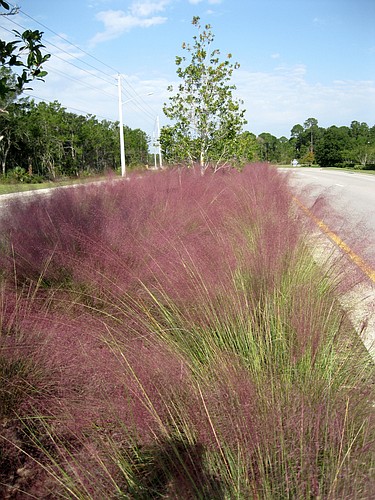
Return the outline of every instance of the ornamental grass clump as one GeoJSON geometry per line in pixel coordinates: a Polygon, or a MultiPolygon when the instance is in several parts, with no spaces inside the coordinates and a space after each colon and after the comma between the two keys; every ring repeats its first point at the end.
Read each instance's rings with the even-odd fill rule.
{"type": "Polygon", "coordinates": [[[1,431],[2,494],[18,499],[27,494],[38,498],[48,495],[78,498],[370,498],[375,485],[370,473],[374,464],[373,364],[339,304],[340,274],[319,268],[312,259],[308,247],[309,223],[293,202],[286,177],[267,165],[248,165],[243,172],[224,171],[202,177],[199,171],[175,170],[148,174],[140,178],[58,191],[50,197],[11,207],[1,221],[2,302],[1,343],[2,374],[12,395],[1,431]]]}

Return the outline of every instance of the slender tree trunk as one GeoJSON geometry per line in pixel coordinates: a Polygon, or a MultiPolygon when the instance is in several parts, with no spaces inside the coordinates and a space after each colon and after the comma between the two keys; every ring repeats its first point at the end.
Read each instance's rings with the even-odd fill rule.
{"type": "Polygon", "coordinates": [[[5,176],[6,172],[6,162],[8,153],[10,149],[11,144],[11,140],[9,138],[3,142],[7,144],[4,148],[3,156],[1,161],[2,171],[2,175],[5,176]]]}
{"type": "Polygon", "coordinates": [[[200,167],[201,175],[204,175],[205,170],[204,159],[204,154],[203,150],[201,150],[200,155],[200,167]]]}
{"type": "Polygon", "coordinates": [[[28,160],[28,173],[31,177],[33,173],[32,164],[32,159],[29,155],[28,160]]]}

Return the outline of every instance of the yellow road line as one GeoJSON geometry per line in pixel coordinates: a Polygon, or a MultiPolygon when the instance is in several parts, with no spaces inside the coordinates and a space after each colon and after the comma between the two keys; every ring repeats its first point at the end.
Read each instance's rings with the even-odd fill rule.
{"type": "Polygon", "coordinates": [[[375,270],[369,265],[358,255],[337,235],[332,231],[329,228],[323,221],[319,219],[297,198],[293,197],[294,200],[297,204],[316,224],[339,248],[343,250],[352,261],[369,277],[371,281],[375,283],[375,270]]]}

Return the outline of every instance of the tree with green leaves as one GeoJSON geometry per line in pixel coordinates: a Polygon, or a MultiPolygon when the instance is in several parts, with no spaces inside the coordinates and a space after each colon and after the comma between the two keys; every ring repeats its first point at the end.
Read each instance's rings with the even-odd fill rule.
{"type": "MultiPolygon", "coordinates": [[[[96,174],[120,167],[120,149],[118,129],[118,122],[100,121],[93,115],[83,116],[69,112],[57,101],[49,103],[41,102],[36,104],[34,100],[27,98],[22,98],[8,104],[7,113],[0,113],[0,180],[19,180],[14,171],[23,172],[22,182],[30,182],[36,179],[48,179],[52,180],[67,176],[78,176],[96,174]]],[[[148,163],[148,153],[149,138],[143,130],[125,127],[125,147],[127,164],[131,168],[137,168],[148,163]]]]}
{"type": "Polygon", "coordinates": [[[256,135],[248,131],[244,131],[239,138],[239,147],[238,156],[242,163],[247,163],[259,160],[258,148],[258,144],[256,135]]]}
{"type": "MultiPolygon", "coordinates": [[[[232,55],[228,54],[224,61],[219,60],[220,51],[212,48],[214,37],[209,23],[203,29],[197,16],[191,22],[197,28],[199,33],[193,37],[193,45],[183,43],[182,48],[188,53],[184,57],[176,56],[177,74],[181,81],[175,94],[169,98],[169,105],[164,104],[164,114],[176,124],[168,127],[167,132],[161,134],[160,140],[162,149],[173,153],[173,161],[190,165],[199,162],[202,174],[210,165],[216,170],[220,167],[236,160],[239,136],[246,121],[244,117],[245,110],[241,110],[242,101],[234,99],[233,92],[236,87],[230,83],[233,71],[238,68],[240,64],[231,62],[232,55]],[[168,145],[164,143],[163,138],[168,138],[168,145]]],[[[169,86],[168,91],[174,92],[173,86],[169,86]]]]}
{"type": "Polygon", "coordinates": [[[314,152],[314,135],[318,128],[318,120],[315,118],[308,118],[304,123],[304,127],[305,131],[308,131],[310,135],[310,153],[313,154],[314,152]]]}
{"type": "Polygon", "coordinates": [[[349,132],[350,138],[350,156],[354,164],[359,165],[363,168],[367,168],[367,165],[375,163],[375,144],[374,137],[369,126],[365,123],[354,120],[351,123],[349,132]]]}
{"type": "Polygon", "coordinates": [[[275,160],[276,151],[277,147],[277,138],[269,133],[266,132],[259,134],[258,139],[260,157],[261,161],[269,162],[275,160]]]}
{"type": "Polygon", "coordinates": [[[332,126],[324,130],[321,138],[316,146],[316,160],[321,167],[342,167],[345,162],[347,154],[349,141],[349,127],[343,127],[332,126]]]}
{"type": "MultiPolygon", "coordinates": [[[[17,70],[15,73],[16,77],[14,82],[5,75],[1,75],[0,80],[0,102],[10,94],[16,94],[24,90],[26,85],[35,79],[42,80],[48,73],[42,69],[42,65],[49,59],[50,54],[43,54],[42,50],[44,46],[41,41],[43,33],[37,30],[25,30],[23,33],[13,30],[15,34],[15,40],[8,42],[0,39],[0,64],[4,67],[17,70]]],[[[18,11],[18,7],[11,8],[9,4],[3,0],[0,0],[1,16],[10,15],[15,15],[18,11]]]]}

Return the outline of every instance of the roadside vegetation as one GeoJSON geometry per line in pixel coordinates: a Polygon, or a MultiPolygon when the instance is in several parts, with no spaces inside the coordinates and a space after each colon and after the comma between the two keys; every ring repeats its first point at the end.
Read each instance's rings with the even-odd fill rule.
{"type": "MultiPolygon", "coordinates": [[[[321,129],[314,118],[292,128],[290,139],[242,131],[244,111],[233,97],[231,54],[220,62],[210,24],[202,28],[196,15],[192,23],[198,30],[193,45],[184,44],[188,57],[176,57],[179,91],[163,109],[175,123],[161,132],[160,141],[165,162],[175,167],[121,179],[54,190],[46,196],[18,197],[7,200],[0,217],[0,498],[150,499],[154,498],[205,499],[372,498],[374,487],[374,364],[341,307],[340,298],[360,277],[346,276],[346,262],[332,256],[324,270],[310,258],[311,224],[293,201],[286,176],[267,163],[299,163],[373,168],[375,128],[354,121],[349,127],[321,129]]],[[[42,33],[29,31],[0,46],[0,158],[2,183],[14,187],[85,178],[118,170],[120,162],[118,123],[70,114],[58,101],[47,104],[19,98],[26,83],[45,77],[42,33]]],[[[130,170],[151,164],[146,133],[124,127],[126,163],[130,170]]],[[[321,218],[325,200],[319,199],[310,210],[321,218]]],[[[1,0],[0,7],[9,15],[17,11],[1,0]]]]}
{"type": "Polygon", "coordinates": [[[19,193],[37,190],[42,189],[60,188],[58,187],[70,186],[78,184],[82,184],[96,182],[101,181],[107,179],[112,176],[110,172],[105,175],[76,178],[66,178],[65,180],[61,179],[62,180],[51,182],[53,181],[35,183],[31,182],[26,183],[20,182],[7,182],[3,184],[0,184],[0,195],[6,194],[19,193]]]}
{"type": "Polygon", "coordinates": [[[213,173],[181,169],[149,173],[141,178],[53,191],[50,197],[10,201],[0,223],[0,334],[0,496],[7,498],[205,498],[371,498],[374,490],[374,366],[339,303],[340,293],[351,284],[345,282],[345,262],[333,261],[328,271],[315,266],[306,245],[310,224],[293,203],[285,175],[266,165],[254,164],[239,172],[232,170],[213,173]]]}

